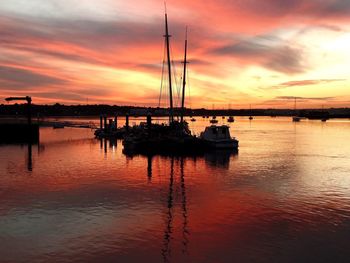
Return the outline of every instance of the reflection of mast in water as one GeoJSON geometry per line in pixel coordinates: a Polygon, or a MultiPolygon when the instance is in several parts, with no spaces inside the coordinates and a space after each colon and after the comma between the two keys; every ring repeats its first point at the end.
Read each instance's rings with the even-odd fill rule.
{"type": "Polygon", "coordinates": [[[172,225],[173,217],[172,213],[173,201],[173,193],[174,173],[174,157],[171,157],[170,177],[169,186],[169,190],[167,204],[167,208],[168,208],[167,212],[167,216],[166,227],[164,233],[164,238],[162,251],[163,261],[165,262],[169,262],[169,259],[171,255],[171,250],[170,243],[172,231],[172,225]]]}
{"type": "MultiPolygon", "coordinates": [[[[173,197],[174,191],[174,157],[171,157],[170,174],[169,189],[168,193],[167,206],[167,216],[166,225],[164,233],[164,238],[162,251],[163,261],[166,262],[170,262],[171,252],[171,246],[170,242],[172,238],[173,228],[172,223],[173,225],[173,207],[174,201],[173,197]]],[[[180,161],[181,193],[182,198],[181,201],[182,215],[183,219],[182,228],[182,254],[189,254],[187,249],[189,241],[189,235],[190,233],[188,229],[188,220],[187,205],[186,192],[184,170],[184,159],[185,158],[181,157],[180,161]]]]}
{"type": "Polygon", "coordinates": [[[187,214],[186,197],[185,179],[184,174],[184,159],[183,156],[180,160],[180,167],[181,185],[182,205],[183,225],[183,232],[182,230],[183,240],[182,242],[183,246],[182,251],[185,255],[186,254],[188,253],[187,249],[188,241],[189,243],[188,237],[189,233],[188,228],[188,218],[187,214]]]}

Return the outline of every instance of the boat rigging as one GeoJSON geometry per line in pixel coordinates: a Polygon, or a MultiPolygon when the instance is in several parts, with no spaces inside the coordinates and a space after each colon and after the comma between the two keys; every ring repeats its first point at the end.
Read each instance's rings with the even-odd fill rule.
{"type": "Polygon", "coordinates": [[[186,78],[186,65],[188,64],[187,57],[187,26],[186,28],[185,45],[184,57],[184,61],[182,63],[184,64],[183,73],[182,91],[182,95],[181,112],[181,118],[180,120],[182,124],[183,122],[185,108],[184,107],[185,100],[185,96],[186,78]]]}
{"type": "Polygon", "coordinates": [[[167,56],[168,73],[169,89],[169,104],[170,102],[169,109],[169,124],[172,124],[174,120],[173,107],[172,87],[171,65],[170,52],[170,39],[171,35],[169,35],[168,24],[167,16],[167,12],[165,12],[165,34],[164,36],[166,40],[167,56]]]}

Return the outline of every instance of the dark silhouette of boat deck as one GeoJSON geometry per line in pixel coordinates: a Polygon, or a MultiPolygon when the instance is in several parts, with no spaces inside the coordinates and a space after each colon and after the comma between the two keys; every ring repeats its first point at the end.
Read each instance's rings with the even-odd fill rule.
{"type": "Polygon", "coordinates": [[[213,148],[215,141],[199,137],[192,135],[188,127],[188,123],[184,120],[185,108],[186,67],[188,63],[187,58],[187,27],[185,42],[183,68],[181,106],[179,122],[174,119],[174,113],[173,100],[171,63],[170,50],[170,34],[169,36],[167,13],[165,13],[165,35],[166,59],[162,60],[167,63],[169,96],[169,122],[166,124],[156,124],[152,123],[152,118],[150,114],[147,115],[147,122],[131,127],[129,125],[129,116],[126,115],[125,127],[118,128],[117,115],[114,119],[110,119],[108,124],[106,115],[100,117],[100,129],[96,130],[95,135],[99,138],[123,138],[124,152],[133,152],[149,154],[165,154],[169,153],[174,154],[200,154],[213,148]]]}

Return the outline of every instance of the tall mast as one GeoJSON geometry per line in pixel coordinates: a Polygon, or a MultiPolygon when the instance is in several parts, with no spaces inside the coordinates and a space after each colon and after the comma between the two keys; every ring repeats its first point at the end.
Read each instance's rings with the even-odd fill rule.
{"type": "Polygon", "coordinates": [[[184,112],[185,95],[186,77],[186,66],[188,62],[187,61],[187,26],[186,28],[185,46],[184,60],[183,63],[184,64],[183,75],[183,80],[182,96],[181,113],[181,123],[183,122],[184,112]]]}
{"type": "Polygon", "coordinates": [[[173,123],[174,119],[173,112],[173,105],[172,90],[171,71],[170,51],[170,47],[169,38],[171,37],[169,34],[168,30],[167,13],[165,13],[165,33],[166,33],[164,37],[166,38],[167,56],[168,71],[169,89],[169,95],[170,107],[169,122],[170,124],[173,123]]]}

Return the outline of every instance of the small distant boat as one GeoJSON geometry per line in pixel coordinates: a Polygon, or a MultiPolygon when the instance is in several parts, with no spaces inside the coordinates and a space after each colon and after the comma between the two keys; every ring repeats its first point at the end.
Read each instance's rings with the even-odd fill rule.
{"type": "Polygon", "coordinates": [[[215,114],[212,118],[212,119],[216,119],[216,118],[215,114]]]}
{"type": "Polygon", "coordinates": [[[195,118],[191,118],[191,122],[195,122],[197,120],[195,118]]]}
{"type": "Polygon", "coordinates": [[[294,121],[292,122],[300,122],[301,118],[302,117],[297,116],[293,116],[292,120],[294,121]]]}
{"type": "Polygon", "coordinates": [[[222,149],[238,149],[239,140],[235,139],[236,138],[231,138],[229,128],[229,126],[225,125],[218,126],[216,125],[212,125],[210,126],[205,128],[204,133],[203,131],[200,135],[200,139],[201,139],[209,146],[213,148],[222,149]]]}
{"type": "Polygon", "coordinates": [[[250,113],[249,120],[253,120],[251,107],[251,103],[250,105],[250,113]]]}
{"type": "Polygon", "coordinates": [[[321,121],[323,122],[325,122],[329,119],[327,118],[322,118],[321,121]]]}
{"type": "Polygon", "coordinates": [[[232,122],[230,123],[234,122],[234,117],[233,116],[229,116],[227,120],[227,122],[232,122]]]}
{"type": "Polygon", "coordinates": [[[222,119],[225,119],[225,116],[222,116],[222,119]]]}
{"type": "Polygon", "coordinates": [[[302,117],[297,116],[296,103],[297,103],[296,96],[294,99],[294,112],[295,116],[292,117],[292,121],[295,122],[300,122],[301,118],[302,117]]]}
{"type": "Polygon", "coordinates": [[[53,129],[57,129],[64,128],[65,127],[63,123],[57,122],[53,124],[53,129]]]}
{"type": "Polygon", "coordinates": [[[214,124],[218,123],[218,120],[214,119],[212,119],[211,118],[210,123],[214,124]]]}

